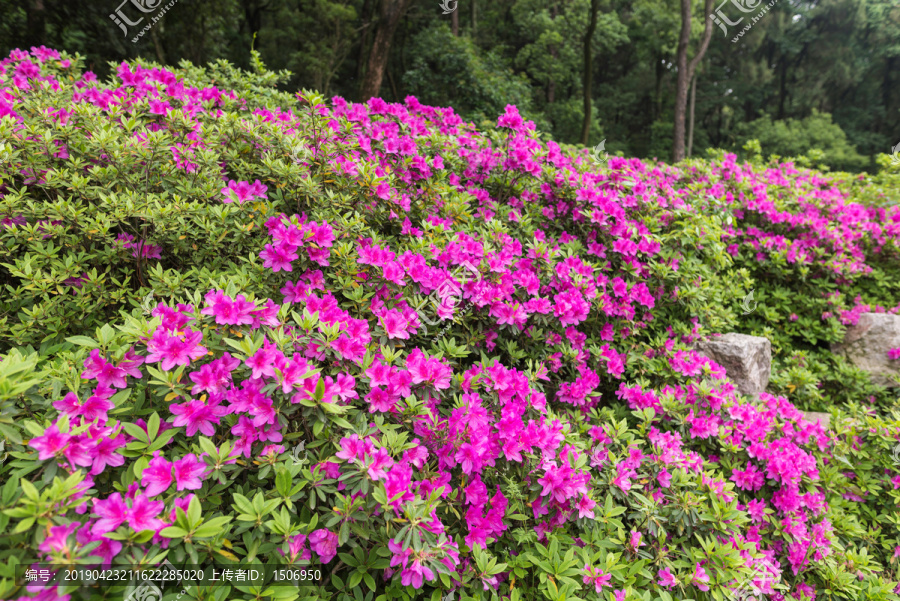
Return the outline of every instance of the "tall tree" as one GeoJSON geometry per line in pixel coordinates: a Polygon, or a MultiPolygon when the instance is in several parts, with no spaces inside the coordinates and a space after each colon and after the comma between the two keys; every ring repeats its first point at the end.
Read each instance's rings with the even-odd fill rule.
{"type": "Polygon", "coordinates": [[[587,145],[590,132],[592,104],[592,89],[593,59],[592,40],[597,27],[597,22],[600,0],[591,0],[590,13],[590,19],[584,39],[583,46],[584,57],[583,62],[583,107],[584,117],[580,139],[581,145],[587,145]]]}
{"type": "Polygon", "coordinates": [[[264,4],[256,0],[242,0],[241,4],[244,12],[244,21],[249,31],[249,39],[257,43],[259,42],[259,34],[262,27],[263,17],[263,13],[269,8],[268,4],[264,4]]]}
{"type": "Polygon", "coordinates": [[[687,145],[687,157],[691,157],[693,146],[694,127],[695,119],[695,111],[696,89],[697,80],[699,76],[699,72],[692,78],[690,97],[688,132],[687,145]]]}
{"type": "Polygon", "coordinates": [[[379,15],[376,31],[371,50],[368,57],[367,66],[360,92],[363,101],[379,95],[389,57],[394,34],[402,18],[414,0],[380,0],[379,15]]]}
{"type": "MultiPolygon", "coordinates": [[[[674,120],[673,151],[673,161],[677,162],[685,159],[685,125],[688,95],[688,88],[693,78],[696,67],[705,54],[711,38],[713,21],[709,17],[705,21],[705,26],[698,51],[692,60],[688,61],[688,48],[690,40],[692,17],[692,0],[681,0],[681,16],[682,24],[676,56],[677,73],[676,78],[676,90],[674,120]]],[[[704,15],[710,15],[712,11],[713,0],[705,0],[704,15]]]]}
{"type": "Polygon", "coordinates": [[[37,46],[46,44],[46,10],[43,0],[30,0],[25,4],[26,10],[26,47],[37,46]]]}
{"type": "Polygon", "coordinates": [[[359,45],[359,52],[357,60],[357,78],[359,82],[358,88],[361,89],[365,73],[367,55],[369,48],[369,41],[374,19],[374,8],[372,0],[364,0],[362,11],[360,14],[362,24],[360,28],[361,34],[359,45]]]}

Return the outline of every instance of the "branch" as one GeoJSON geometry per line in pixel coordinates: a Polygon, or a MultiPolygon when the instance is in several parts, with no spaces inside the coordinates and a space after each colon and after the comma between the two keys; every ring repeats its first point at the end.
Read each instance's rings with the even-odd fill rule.
{"type": "Polygon", "coordinates": [[[704,32],[702,37],[700,46],[694,58],[689,63],[687,70],[687,79],[689,83],[692,80],[696,67],[702,59],[709,45],[712,32],[712,20],[708,17],[712,12],[713,0],[705,0],[704,11],[703,15],[706,15],[704,32]]]}

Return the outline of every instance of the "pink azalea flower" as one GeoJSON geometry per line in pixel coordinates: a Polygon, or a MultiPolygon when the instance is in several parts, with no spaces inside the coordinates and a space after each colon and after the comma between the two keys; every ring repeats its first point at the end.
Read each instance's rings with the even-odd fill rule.
{"type": "Polygon", "coordinates": [[[68,525],[51,526],[48,535],[38,547],[41,552],[49,554],[52,553],[65,553],[69,551],[70,547],[68,541],[69,536],[75,532],[82,524],[75,522],[68,525]]]}
{"type": "Polygon", "coordinates": [[[39,452],[38,459],[43,460],[50,459],[59,456],[69,443],[71,437],[69,434],[61,433],[55,424],[47,428],[43,435],[31,439],[28,444],[39,452]]]}
{"type": "Polygon", "coordinates": [[[93,452],[93,462],[91,472],[92,476],[102,473],[107,466],[114,467],[118,467],[124,465],[125,457],[117,451],[128,444],[121,436],[111,438],[107,436],[103,436],[100,440],[95,439],[95,446],[93,452]]]}
{"type": "Polygon", "coordinates": [[[409,335],[407,331],[409,324],[403,314],[396,310],[389,310],[382,315],[379,319],[381,324],[385,331],[388,339],[409,339],[409,335]]]}
{"type": "Polygon", "coordinates": [[[386,474],[385,470],[389,469],[394,463],[387,450],[382,447],[371,456],[371,460],[367,466],[367,472],[370,478],[377,481],[384,478],[386,474]]]}
{"type": "Polygon", "coordinates": [[[641,532],[637,531],[631,531],[629,541],[629,545],[634,551],[645,545],[642,541],[642,536],[641,532]]]}
{"type": "Polygon", "coordinates": [[[667,588],[671,588],[678,584],[678,580],[673,576],[668,568],[663,568],[665,569],[660,570],[658,574],[659,578],[658,583],[659,585],[667,588]]]}
{"type": "Polygon", "coordinates": [[[252,355],[246,359],[245,364],[252,369],[251,378],[275,377],[275,362],[276,358],[284,358],[275,346],[266,341],[263,347],[258,350],[252,355]]]}
{"type": "Polygon", "coordinates": [[[128,387],[125,378],[125,370],[115,366],[100,356],[98,349],[93,349],[88,357],[84,362],[85,369],[81,375],[82,378],[93,379],[97,379],[100,384],[106,387],[113,386],[117,388],[123,388],[128,387]]]}
{"type": "Polygon", "coordinates": [[[101,518],[94,523],[94,531],[98,534],[103,534],[112,531],[116,529],[127,520],[129,509],[126,504],[120,493],[115,493],[104,500],[94,499],[94,513],[101,518]]]}
{"type": "Polygon", "coordinates": [[[128,513],[127,523],[135,531],[152,530],[157,531],[166,525],[164,522],[157,517],[164,508],[164,503],[161,501],[152,501],[146,496],[142,494],[136,496],[128,513]]]}
{"type": "Polygon", "coordinates": [[[578,518],[587,518],[594,519],[595,515],[593,509],[596,505],[596,502],[586,495],[583,494],[577,505],[578,513],[578,518]]]}
{"type": "MultiPolygon", "coordinates": [[[[288,556],[293,560],[299,559],[307,561],[311,559],[311,552],[306,546],[307,536],[302,534],[296,534],[289,539],[288,544],[288,556]]],[[[283,555],[284,553],[280,548],[279,550],[283,555]]]]}
{"type": "MultiPolygon", "coordinates": [[[[401,584],[404,586],[411,586],[415,589],[420,589],[426,580],[428,581],[433,580],[435,576],[432,570],[422,563],[422,559],[415,559],[401,571],[401,584]]],[[[484,589],[487,590],[487,585],[484,589]]]]}
{"type": "Polygon", "coordinates": [[[208,292],[205,298],[207,306],[201,310],[202,314],[214,316],[217,324],[238,325],[247,325],[252,324],[253,320],[252,312],[256,309],[255,304],[247,300],[244,295],[239,295],[233,300],[221,290],[208,292]]]}
{"type": "Polygon", "coordinates": [[[297,260],[299,257],[296,252],[297,247],[282,242],[275,244],[266,244],[264,248],[259,255],[263,260],[263,267],[271,269],[277,274],[279,271],[292,272],[292,262],[297,260]]]}
{"type": "Polygon", "coordinates": [[[183,334],[171,335],[161,327],[155,331],[148,344],[149,353],[145,359],[149,363],[161,361],[161,370],[168,371],[177,365],[188,366],[192,360],[196,360],[206,355],[207,349],[199,344],[202,339],[202,333],[193,331],[189,328],[185,328],[183,334]]]}
{"type": "Polygon", "coordinates": [[[671,474],[664,468],[657,474],[657,479],[659,483],[662,488],[669,488],[671,485],[671,474]]]}
{"type": "Polygon", "coordinates": [[[145,491],[145,494],[149,497],[156,496],[166,491],[173,481],[172,470],[172,463],[161,456],[159,451],[156,451],[147,468],[145,468],[142,474],[141,484],[145,491]]]}
{"type": "Polygon", "coordinates": [[[693,576],[693,582],[697,588],[703,591],[709,591],[709,586],[706,585],[710,580],[710,578],[703,568],[700,563],[696,563],[695,570],[693,576]]]}
{"type": "Polygon", "coordinates": [[[312,549],[319,557],[323,564],[329,563],[337,553],[338,543],[338,538],[336,534],[326,529],[318,529],[309,535],[308,539],[312,549]]]}
{"type": "Polygon", "coordinates": [[[194,454],[189,454],[181,459],[175,461],[173,465],[174,469],[174,476],[176,483],[176,488],[178,491],[185,490],[194,490],[202,488],[201,476],[206,472],[206,464],[198,459],[194,454]]]}
{"type": "Polygon", "coordinates": [[[226,187],[221,189],[221,193],[224,195],[223,202],[227,204],[236,201],[241,204],[256,197],[265,198],[267,187],[257,180],[252,184],[248,182],[231,180],[226,187]]]}
{"type": "Polygon", "coordinates": [[[194,399],[182,404],[172,404],[168,407],[175,417],[171,424],[176,427],[185,426],[185,433],[189,436],[195,435],[198,431],[209,438],[215,435],[215,425],[220,424],[220,418],[228,413],[228,408],[219,406],[218,401],[214,401],[215,395],[212,395],[208,402],[194,399]]]}

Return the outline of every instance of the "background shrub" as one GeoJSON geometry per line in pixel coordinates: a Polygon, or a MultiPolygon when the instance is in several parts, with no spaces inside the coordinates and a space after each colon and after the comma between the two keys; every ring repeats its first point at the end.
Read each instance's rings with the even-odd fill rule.
{"type": "MultiPolygon", "coordinates": [[[[484,132],[447,110],[408,98],[405,104],[328,102],[315,93],[279,94],[273,73],[239,74],[226,64],[167,71],[148,63],[123,64],[105,84],[81,73],[78,59],[41,49],[4,60],[3,191],[4,344],[11,349],[0,362],[0,430],[7,446],[0,490],[4,597],[26,595],[19,572],[30,563],[131,565],[264,562],[321,568],[328,576],[319,587],[259,590],[243,585],[186,586],[187,598],[439,599],[451,590],[464,599],[718,599],[762,592],[776,599],[832,595],[840,598],[895,599],[898,532],[893,518],[900,487],[893,449],[900,432],[894,396],[826,350],[863,311],[897,311],[897,220],[891,172],[874,177],[823,174],[794,164],[719,152],[674,166],[608,156],[600,166],[587,152],[543,141],[512,105],[484,132]],[[737,394],[720,367],[690,350],[697,337],[728,330],[770,337],[776,359],[770,392],[750,400],[737,394]],[[832,428],[806,422],[798,408],[832,410],[832,428]],[[758,305],[749,315],[742,309],[751,290],[758,305]]],[[[123,587],[45,589],[45,598],[120,598],[123,587]]]]}

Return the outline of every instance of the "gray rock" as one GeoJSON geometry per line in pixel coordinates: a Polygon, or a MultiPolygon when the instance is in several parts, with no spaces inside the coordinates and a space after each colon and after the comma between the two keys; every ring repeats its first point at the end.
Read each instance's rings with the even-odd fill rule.
{"type": "Polygon", "coordinates": [[[805,420],[812,423],[821,422],[824,428],[827,430],[830,424],[830,419],[831,415],[829,413],[817,412],[806,412],[800,411],[803,413],[805,420]]]}
{"type": "Polygon", "coordinates": [[[892,380],[894,376],[900,375],[900,360],[889,360],[887,354],[889,349],[900,347],[900,316],[886,313],[863,313],[856,325],[848,326],[843,343],[833,344],[831,348],[832,352],[844,356],[855,366],[870,373],[873,383],[891,387],[899,386],[892,380]]]}
{"type": "Polygon", "coordinates": [[[727,374],[741,394],[754,397],[765,390],[769,380],[771,369],[771,344],[768,339],[736,333],[729,333],[718,336],[714,336],[697,343],[697,351],[725,368],[727,374]]]}

